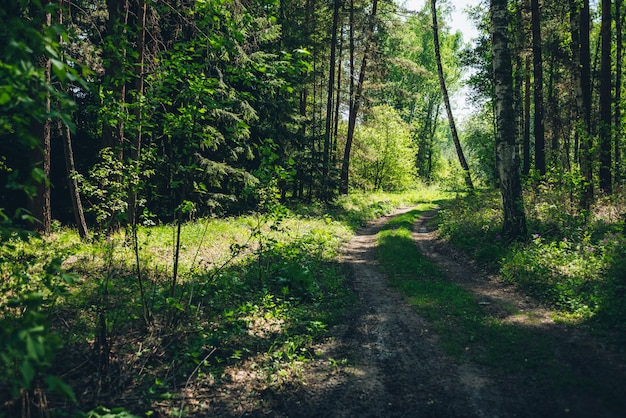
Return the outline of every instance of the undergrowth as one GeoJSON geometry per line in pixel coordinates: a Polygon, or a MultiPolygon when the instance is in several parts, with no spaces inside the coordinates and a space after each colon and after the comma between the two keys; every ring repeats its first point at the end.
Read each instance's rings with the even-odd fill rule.
{"type": "Polygon", "coordinates": [[[623,233],[623,215],[626,207],[619,193],[612,199],[599,199],[589,213],[578,210],[567,191],[561,191],[554,185],[545,182],[525,194],[525,201],[529,234],[527,240],[521,243],[508,243],[500,237],[501,216],[499,196],[496,192],[483,192],[449,201],[445,203],[439,217],[439,227],[442,235],[485,265],[502,274],[504,278],[559,311],[557,319],[569,322],[586,322],[598,329],[606,329],[619,334],[618,338],[623,339],[626,334],[626,280],[626,240],[623,233]]]}
{"type": "Polygon", "coordinates": [[[0,416],[15,416],[26,405],[34,411],[55,416],[124,416],[139,415],[186,416],[199,405],[193,394],[227,389],[238,369],[270,390],[279,390],[287,382],[298,381],[302,364],[316,356],[314,347],[353,304],[353,298],[338,260],[338,251],[359,226],[398,207],[430,199],[434,192],[427,190],[404,194],[352,195],[338,199],[333,205],[304,205],[226,219],[198,219],[180,225],[180,249],[176,250],[177,225],[138,226],[136,230],[97,235],[91,242],[81,242],[74,231],[58,227],[49,238],[17,238],[2,242],[2,273],[4,298],[15,302],[0,312],[2,323],[15,323],[15,338],[0,340],[0,348],[25,353],[21,358],[3,356],[5,377],[0,383],[0,416]],[[14,321],[32,304],[33,325],[14,321]]]}

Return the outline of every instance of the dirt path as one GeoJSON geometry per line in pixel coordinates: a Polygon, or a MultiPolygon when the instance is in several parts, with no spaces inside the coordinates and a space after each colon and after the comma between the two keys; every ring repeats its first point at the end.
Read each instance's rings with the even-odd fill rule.
{"type": "Polygon", "coordinates": [[[311,417],[495,417],[502,416],[506,403],[501,396],[496,382],[477,366],[458,366],[443,353],[435,336],[430,331],[428,322],[419,317],[398,292],[389,286],[377,267],[376,258],[376,234],[391,217],[410,210],[404,209],[391,216],[379,219],[358,232],[345,250],[343,261],[352,269],[354,290],[357,297],[357,307],[347,323],[333,330],[330,341],[317,347],[322,355],[320,361],[312,364],[305,374],[306,385],[298,393],[294,393],[286,409],[291,417],[311,417]],[[327,363],[346,359],[346,364],[329,373],[327,363]]]}
{"type": "Polygon", "coordinates": [[[614,356],[585,334],[553,323],[547,310],[527,297],[517,294],[511,286],[486,273],[438,239],[437,232],[427,223],[436,213],[427,213],[415,224],[414,239],[421,252],[439,265],[448,279],[464,286],[476,295],[476,301],[487,309],[490,314],[507,322],[535,327],[537,334],[549,334],[554,342],[554,351],[545,355],[554,357],[554,367],[563,367],[574,378],[598,382],[597,393],[586,390],[548,390],[538,381],[523,381],[516,375],[496,375],[494,371],[478,364],[468,363],[457,364],[443,352],[427,321],[419,317],[379,271],[376,260],[376,234],[391,217],[411,209],[403,209],[390,216],[379,219],[358,232],[345,249],[342,260],[351,269],[353,286],[357,299],[353,312],[343,324],[331,330],[331,336],[316,347],[318,358],[304,365],[294,384],[286,384],[278,391],[268,390],[261,393],[240,393],[241,416],[304,417],[535,417],[539,416],[590,417],[618,417],[626,408],[626,373],[623,359],[614,356]]]}

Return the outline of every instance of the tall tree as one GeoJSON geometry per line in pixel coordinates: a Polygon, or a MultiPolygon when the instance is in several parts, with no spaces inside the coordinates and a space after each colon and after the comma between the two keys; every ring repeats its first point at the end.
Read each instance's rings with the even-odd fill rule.
{"type": "Polygon", "coordinates": [[[440,49],[439,38],[439,28],[437,18],[436,0],[431,0],[431,9],[433,25],[433,32],[435,53],[441,90],[446,110],[452,137],[460,164],[463,170],[465,183],[469,190],[473,190],[473,185],[468,164],[462,149],[458,135],[447,88],[443,68],[440,49]]]}
{"type": "Polygon", "coordinates": [[[522,137],[523,141],[522,148],[523,152],[522,173],[527,176],[530,172],[530,142],[531,120],[531,73],[530,69],[531,65],[531,56],[527,55],[525,58],[524,105],[524,128],[522,137]]]}
{"type": "MultiPolygon", "coordinates": [[[[39,173],[34,176],[36,181],[35,192],[29,202],[28,208],[32,216],[41,223],[35,227],[45,234],[49,234],[51,229],[51,192],[50,183],[51,161],[51,120],[49,116],[51,109],[51,95],[47,90],[43,104],[43,108],[44,119],[38,121],[32,125],[32,136],[39,139],[39,145],[33,148],[30,156],[33,173],[39,173]]],[[[45,85],[50,87],[51,81],[51,73],[52,69],[50,57],[46,56],[41,58],[44,69],[45,85]]],[[[52,25],[52,19],[51,14],[48,10],[45,14],[45,26],[49,29],[52,25]]]]}
{"type": "MultiPolygon", "coordinates": [[[[377,12],[378,0],[373,0],[368,31],[365,37],[365,47],[362,58],[358,81],[355,87],[354,94],[349,113],[348,125],[348,129],[342,164],[341,175],[340,194],[347,194],[349,189],[349,173],[351,149],[356,125],[357,117],[360,107],[364,89],[365,75],[369,58],[374,41],[373,37],[377,12]]],[[[351,56],[353,56],[354,46],[353,40],[351,40],[351,56]]],[[[350,7],[353,9],[353,2],[350,7]]],[[[351,19],[353,11],[351,9],[351,19]]]]}
{"type": "Polygon", "coordinates": [[[611,92],[612,88],[611,73],[611,26],[612,22],[611,17],[611,0],[602,0],[601,6],[602,10],[601,27],[601,58],[600,81],[600,126],[599,132],[600,160],[599,185],[600,189],[606,193],[612,193],[611,160],[611,143],[612,103],[611,92]]]}
{"type": "Polygon", "coordinates": [[[523,239],[526,235],[527,231],[519,167],[519,158],[516,141],[516,125],[513,102],[513,85],[511,56],[508,33],[509,14],[507,8],[507,0],[491,0],[490,7],[494,82],[496,128],[496,151],[503,205],[504,220],[502,230],[505,237],[512,240],[523,239]]]}
{"type": "Polygon", "coordinates": [[[580,202],[581,209],[589,210],[594,194],[592,157],[591,110],[592,99],[591,80],[590,28],[590,19],[589,0],[577,1],[579,0],[570,0],[570,21],[572,41],[571,45],[573,62],[571,70],[576,98],[576,113],[577,121],[576,134],[579,143],[578,150],[578,161],[583,179],[580,202]]]}
{"type": "MultiPolygon", "coordinates": [[[[59,118],[57,122],[58,130],[63,138],[64,157],[65,161],[72,208],[79,236],[84,240],[89,237],[89,233],[85,217],[77,179],[75,175],[76,171],[74,154],[72,142],[72,136],[70,128],[62,123],[59,118]]],[[[59,0],[59,23],[62,27],[64,23],[64,0],[59,0]]],[[[68,0],[68,4],[67,11],[71,6],[68,0]]],[[[60,41],[63,45],[63,38],[61,37],[60,41]]]]}
{"type": "Polygon", "coordinates": [[[531,0],[531,15],[532,37],[533,61],[534,89],[534,128],[535,150],[535,167],[542,176],[546,173],[545,142],[544,112],[543,97],[543,65],[542,48],[541,25],[541,17],[539,4],[539,0],[531,0]]]}
{"type": "Polygon", "coordinates": [[[331,32],[331,37],[328,84],[327,91],[327,100],[326,115],[325,130],[323,164],[323,169],[322,173],[323,181],[327,178],[329,173],[330,157],[332,147],[333,109],[334,90],[336,62],[336,55],[338,39],[339,21],[340,9],[342,2],[341,0],[334,0],[333,11],[333,20],[331,32]]]}
{"type": "Polygon", "coordinates": [[[124,113],[123,109],[126,97],[126,57],[128,42],[127,37],[129,13],[129,0],[106,0],[107,5],[108,17],[106,24],[106,33],[103,56],[105,74],[104,87],[106,101],[102,106],[110,109],[110,113],[104,116],[102,131],[102,147],[118,148],[122,143],[124,134],[124,113]]]}
{"type": "Polygon", "coordinates": [[[615,111],[614,118],[613,149],[615,157],[615,169],[613,176],[616,186],[621,180],[622,172],[622,156],[620,148],[622,129],[622,66],[624,47],[624,42],[622,30],[622,0],[615,0],[615,90],[615,111]]]}

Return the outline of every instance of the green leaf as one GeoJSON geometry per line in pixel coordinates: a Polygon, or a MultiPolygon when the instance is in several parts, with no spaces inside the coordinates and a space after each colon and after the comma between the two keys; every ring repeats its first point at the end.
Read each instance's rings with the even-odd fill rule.
{"type": "Polygon", "coordinates": [[[26,343],[27,355],[28,357],[37,361],[39,360],[39,354],[40,350],[37,347],[35,342],[29,333],[26,336],[26,343]]]}
{"type": "Polygon", "coordinates": [[[60,378],[56,376],[47,376],[45,380],[48,385],[49,390],[53,391],[71,400],[72,402],[77,403],[77,400],[74,392],[72,388],[60,378]]]}
{"type": "Polygon", "coordinates": [[[45,172],[40,168],[36,167],[32,170],[31,174],[32,178],[38,183],[43,183],[46,181],[46,177],[45,172]]]}
{"type": "Polygon", "coordinates": [[[24,359],[21,366],[21,373],[23,378],[23,382],[26,387],[29,387],[35,375],[35,371],[29,359],[24,359]]]}

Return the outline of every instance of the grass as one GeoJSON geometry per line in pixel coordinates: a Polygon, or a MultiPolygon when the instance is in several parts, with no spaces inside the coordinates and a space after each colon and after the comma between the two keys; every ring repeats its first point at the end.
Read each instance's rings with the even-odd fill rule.
{"type": "Polygon", "coordinates": [[[438,267],[421,254],[412,239],[411,228],[417,218],[431,207],[421,206],[416,209],[391,220],[378,235],[378,259],[393,285],[403,292],[419,314],[431,322],[445,350],[459,361],[469,361],[486,365],[502,374],[517,373],[530,382],[538,380],[553,388],[579,384],[567,368],[558,367],[553,352],[553,336],[535,327],[509,323],[491,316],[469,291],[458,285],[447,280],[438,267]]]}
{"type": "Polygon", "coordinates": [[[624,212],[624,205],[619,194],[611,200],[601,198],[588,214],[580,212],[567,194],[543,185],[538,192],[526,192],[525,197],[529,234],[526,242],[510,244],[500,238],[501,213],[499,209],[499,196],[494,192],[485,192],[447,202],[439,218],[440,230],[445,238],[528,293],[554,308],[558,314],[556,320],[572,323],[587,323],[597,330],[606,329],[616,334],[617,338],[626,341],[626,303],[624,298],[626,286],[626,271],[623,267],[626,261],[626,240],[623,234],[623,220],[620,214],[624,212]]]}
{"type": "MultiPolygon", "coordinates": [[[[57,226],[53,235],[45,240],[16,240],[13,252],[3,251],[3,278],[14,277],[22,262],[36,269],[55,255],[62,255],[64,271],[73,274],[63,294],[51,292],[55,300],[41,306],[47,318],[46,331],[65,346],[57,352],[56,361],[40,365],[36,376],[59,375],[80,395],[78,405],[72,406],[50,392],[47,404],[58,413],[76,413],[96,407],[94,414],[126,410],[136,414],[169,414],[180,409],[191,410],[182,393],[188,391],[213,391],[229,383],[228,370],[252,368],[257,379],[270,390],[279,390],[285,382],[297,380],[301,364],[316,356],[314,347],[354,303],[344,273],[337,261],[338,251],[360,225],[400,207],[431,199],[437,192],[423,190],[405,194],[352,195],[340,198],[333,206],[295,206],[274,215],[258,214],[225,219],[199,219],[183,224],[177,284],[172,294],[175,229],[171,224],[138,228],[139,277],[131,237],[122,231],[109,237],[81,243],[75,232],[57,226]],[[130,404],[123,403],[120,392],[137,399],[130,404]]],[[[26,287],[37,290],[36,283],[47,278],[34,275],[26,287]]],[[[9,322],[16,311],[1,310],[1,318],[9,322]]],[[[2,398],[17,411],[20,401],[2,398]]]]}

